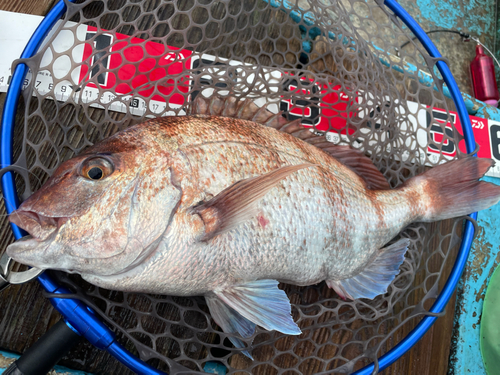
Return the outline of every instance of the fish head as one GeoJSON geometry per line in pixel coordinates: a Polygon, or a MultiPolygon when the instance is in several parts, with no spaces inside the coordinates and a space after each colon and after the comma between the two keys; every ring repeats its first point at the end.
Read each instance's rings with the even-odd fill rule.
{"type": "Polygon", "coordinates": [[[181,191],[173,179],[173,171],[169,166],[169,154],[127,139],[114,137],[90,148],[84,153],[61,164],[43,187],[23,202],[21,206],[9,216],[9,220],[31,234],[7,247],[7,254],[19,262],[43,269],[56,269],[83,274],[102,275],[115,275],[133,268],[154,251],[180,200],[181,191]]]}

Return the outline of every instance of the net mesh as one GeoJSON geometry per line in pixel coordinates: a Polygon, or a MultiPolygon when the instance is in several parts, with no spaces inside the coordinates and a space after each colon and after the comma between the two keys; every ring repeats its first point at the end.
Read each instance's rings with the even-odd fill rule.
{"type": "MultiPolygon", "coordinates": [[[[59,164],[113,133],[152,117],[184,114],[195,95],[219,95],[253,99],[258,105],[291,118],[299,118],[335,144],[349,144],[366,152],[394,187],[432,165],[460,156],[461,131],[452,112],[454,104],[442,95],[442,82],[433,60],[414,40],[403,50],[397,47],[412,38],[393,15],[376,1],[332,0],[275,0],[221,1],[199,0],[159,1],[110,0],[69,3],[64,19],[53,30],[36,56],[26,61],[31,70],[23,91],[24,105],[17,120],[14,165],[0,171],[15,171],[18,193],[23,201],[44,183],[59,164]]],[[[401,270],[385,295],[369,300],[343,301],[323,283],[306,287],[280,285],[291,299],[293,316],[303,333],[296,337],[257,328],[255,335],[245,342],[251,347],[253,361],[234,348],[211,318],[203,297],[187,298],[109,291],[95,287],[74,276],[57,273],[59,281],[96,310],[115,332],[123,345],[154,367],[174,373],[202,371],[207,362],[216,361],[226,366],[229,374],[284,374],[349,373],[371,363],[401,340],[427,312],[447,277],[445,270],[454,259],[459,244],[463,219],[441,223],[412,225],[400,234],[412,242],[401,270]]]]}

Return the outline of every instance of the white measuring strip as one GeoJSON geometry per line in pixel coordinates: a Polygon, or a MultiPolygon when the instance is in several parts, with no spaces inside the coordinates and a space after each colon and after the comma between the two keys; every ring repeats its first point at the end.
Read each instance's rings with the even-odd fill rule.
{"type": "MultiPolygon", "coordinates": [[[[123,94],[118,94],[112,90],[99,93],[98,89],[87,84],[80,90],[76,92],[72,89],[80,85],[82,77],[80,76],[81,66],[84,56],[85,41],[90,28],[86,25],[78,25],[75,33],[67,28],[75,27],[75,23],[67,22],[54,40],[51,45],[54,50],[59,53],[68,52],[77,66],[73,71],[69,72],[71,68],[71,62],[68,57],[60,56],[52,64],[51,71],[42,69],[53,61],[51,50],[47,49],[42,59],[33,88],[42,95],[52,92],[57,100],[65,101],[72,95],[75,102],[88,103],[92,106],[103,108],[104,104],[111,111],[125,112],[129,111],[134,115],[142,116],[148,108],[152,117],[159,115],[174,115],[175,111],[167,111],[168,108],[181,108],[179,104],[152,99],[145,101],[142,97],[123,94]],[[69,75],[71,76],[71,80],[59,81],[54,89],[54,77],[58,79],[69,75]],[[75,36],[77,40],[75,48],[75,36]]],[[[8,26],[0,29],[1,48],[7,53],[0,55],[0,92],[6,92],[10,83],[12,62],[20,56],[24,47],[43,17],[0,11],[0,25],[8,26]]],[[[281,74],[270,69],[261,73],[262,79],[268,82],[274,82],[277,91],[278,84],[281,78],[281,74]]],[[[182,55],[183,51],[164,52],[164,56],[156,56],[157,59],[167,59],[170,54],[174,60],[177,54],[182,55]]],[[[188,60],[193,64],[196,59],[214,61],[214,56],[204,54],[188,60]]],[[[27,87],[33,76],[29,71],[23,84],[23,88],[27,87]]],[[[225,64],[236,67],[244,63],[226,60],[225,64]]],[[[223,71],[223,66],[215,65],[209,69],[213,71],[223,71]]],[[[261,105],[265,104],[265,99],[255,99],[256,103],[261,105]]],[[[214,89],[206,89],[203,93],[208,97],[214,89]]],[[[274,110],[277,114],[278,109],[276,105],[274,110]]],[[[221,62],[225,59],[217,59],[221,62]]],[[[190,50],[185,52],[191,54],[190,50]]],[[[113,38],[112,34],[108,35],[113,38]]]]}
{"type": "MultiPolygon", "coordinates": [[[[150,117],[161,115],[172,115],[176,112],[167,109],[180,108],[181,105],[151,99],[147,101],[139,96],[117,94],[110,90],[100,94],[97,88],[86,85],[79,91],[75,92],[73,88],[80,84],[80,64],[83,60],[85,41],[90,28],[86,25],[78,25],[75,36],[73,30],[65,29],[76,24],[68,22],[53,41],[52,46],[57,53],[71,50],[72,57],[78,66],[70,73],[71,61],[63,55],[53,62],[51,72],[42,68],[52,62],[52,56],[49,48],[42,59],[41,68],[36,77],[34,88],[42,95],[52,92],[56,100],[65,102],[71,95],[75,102],[88,103],[92,106],[102,108],[106,105],[109,110],[142,116],[148,108],[151,113],[150,117]],[[53,89],[54,75],[55,79],[71,75],[71,80],[59,81],[53,89]],[[74,47],[76,37],[78,46],[74,47]]],[[[43,17],[10,12],[0,11],[0,47],[2,51],[0,55],[0,92],[6,92],[10,82],[12,62],[19,57],[28,41],[43,17]]],[[[410,112],[404,124],[399,124],[400,128],[411,127],[417,130],[417,140],[423,161],[427,148],[427,155],[432,163],[436,163],[439,156],[429,148],[428,133],[418,125],[428,123],[427,111],[417,103],[406,102],[410,112]]],[[[489,176],[500,177],[500,123],[471,116],[474,126],[475,133],[486,127],[490,130],[488,134],[490,139],[478,141],[482,147],[489,148],[491,155],[486,155],[497,160],[497,165],[488,172],[489,176]]],[[[281,72],[269,69],[260,72],[260,79],[273,84],[266,86],[276,92],[283,79],[281,72]]],[[[218,70],[224,74],[228,66],[232,66],[237,70],[242,63],[237,61],[217,59],[224,62],[224,65],[214,65],[209,68],[212,75],[216,75],[218,70]]],[[[326,132],[327,140],[337,144],[347,142],[347,136],[332,132],[326,132]]],[[[192,61],[198,59],[214,61],[214,57],[209,55],[193,56],[192,61]]],[[[364,100],[370,104],[371,98],[369,94],[359,93],[359,100],[364,100]]],[[[279,109],[279,100],[270,106],[270,110],[277,113],[279,109]]],[[[256,104],[261,105],[266,103],[265,98],[255,98],[256,104]]],[[[26,87],[32,78],[29,71],[23,86],[26,87]]],[[[214,89],[205,89],[203,95],[210,96],[214,89]]],[[[257,79],[251,75],[239,79],[257,79]]],[[[164,55],[179,53],[166,51],[164,55]]],[[[451,117],[458,118],[453,112],[451,117]]],[[[452,158],[451,153],[447,158],[452,158]]],[[[184,114],[182,110],[178,114],[184,114]]]]}
{"type": "Polygon", "coordinates": [[[43,18],[42,16],[29,15],[11,12],[0,11],[0,50],[2,51],[0,55],[0,92],[6,92],[10,82],[12,62],[20,56],[31,36],[43,18]]]}
{"type": "MultiPolygon", "coordinates": [[[[0,11],[0,47],[2,51],[0,55],[0,92],[6,92],[10,83],[12,72],[11,67],[14,60],[18,59],[33,33],[44,17],[11,12],[0,11]]],[[[94,87],[85,86],[82,90],[76,92],[72,91],[79,83],[80,68],[75,69],[71,74],[72,81],[58,82],[53,91],[53,74],[56,78],[67,75],[70,65],[69,59],[60,58],[53,62],[52,71],[42,69],[53,60],[49,49],[42,58],[41,69],[37,74],[34,88],[42,95],[52,91],[56,99],[65,102],[71,95],[76,102],[88,103],[97,100],[100,91],[94,87]]],[[[142,98],[138,98],[137,106],[127,106],[127,102],[132,99],[132,95],[120,95],[116,101],[117,95],[111,91],[104,93],[99,100],[103,105],[113,101],[109,106],[110,111],[127,112],[127,107],[132,114],[140,116],[144,114],[146,103],[142,98]]],[[[52,47],[58,52],[68,51],[74,44],[73,31],[63,29],[52,43],[52,47]]],[[[80,45],[73,49],[72,56],[76,63],[81,63],[83,56],[84,41],[87,30],[87,25],[80,25],[77,29],[76,37],[81,41],[80,45]]],[[[153,113],[163,113],[166,108],[166,102],[151,101],[149,105],[153,113]]],[[[29,71],[23,83],[23,89],[28,85],[32,78],[31,70],[29,71]]],[[[95,107],[103,107],[95,102],[89,105],[95,107]]],[[[70,27],[76,24],[68,22],[65,26],[70,27]]]]}

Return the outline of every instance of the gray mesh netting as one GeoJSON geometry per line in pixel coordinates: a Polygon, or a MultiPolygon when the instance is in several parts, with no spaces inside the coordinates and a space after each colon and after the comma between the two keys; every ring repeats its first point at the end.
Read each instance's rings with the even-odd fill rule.
{"type": "MultiPolygon", "coordinates": [[[[431,59],[419,44],[412,42],[403,51],[397,48],[412,37],[378,1],[332,0],[245,0],[212,1],[208,0],[111,0],[67,3],[68,11],[36,56],[28,61],[32,77],[24,91],[24,116],[18,118],[15,140],[15,161],[16,182],[21,199],[25,199],[40,187],[60,163],[109,135],[154,116],[183,115],[195,95],[210,96],[215,93],[248,98],[276,113],[281,110],[285,116],[303,118],[303,124],[312,126],[331,142],[350,144],[366,152],[394,187],[423,170],[426,166],[460,156],[458,131],[451,131],[455,118],[450,112],[452,103],[442,95],[442,82],[431,59]],[[437,87],[429,87],[417,81],[420,71],[432,78],[437,87]]],[[[386,294],[373,300],[343,301],[323,283],[307,287],[282,285],[292,302],[293,317],[303,332],[300,336],[288,336],[258,328],[253,338],[246,341],[252,347],[253,361],[234,348],[211,318],[203,298],[183,298],[107,291],[87,284],[78,277],[58,273],[58,279],[96,310],[117,334],[122,343],[132,352],[159,369],[175,373],[201,371],[208,360],[225,364],[230,374],[309,374],[327,372],[350,373],[374,361],[404,337],[428,311],[448,275],[443,271],[454,259],[460,239],[463,218],[444,223],[412,225],[401,234],[412,242],[401,270],[386,294]]]]}

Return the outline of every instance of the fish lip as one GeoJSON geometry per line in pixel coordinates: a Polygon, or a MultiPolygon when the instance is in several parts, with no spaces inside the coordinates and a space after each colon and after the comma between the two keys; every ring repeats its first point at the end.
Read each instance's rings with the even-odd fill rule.
{"type": "Polygon", "coordinates": [[[34,240],[40,241],[44,240],[56,231],[70,219],[69,217],[62,217],[48,216],[32,210],[27,210],[19,209],[9,214],[9,221],[29,233],[34,240]]]}
{"type": "MultiPolygon", "coordinates": [[[[39,243],[40,241],[32,236],[33,235],[27,235],[17,240],[12,244],[14,244],[19,247],[20,243],[22,247],[23,248],[19,251],[18,249],[18,252],[25,252],[32,249],[32,246],[29,245],[32,244],[39,243]]],[[[9,245],[7,248],[7,254],[13,258],[11,252],[10,254],[9,245]]]]}
{"type": "Polygon", "coordinates": [[[14,260],[20,263],[25,264],[29,266],[38,268],[43,269],[47,269],[51,267],[45,264],[39,263],[41,262],[32,256],[34,255],[45,252],[50,245],[50,241],[46,242],[39,241],[38,239],[34,238],[30,234],[21,238],[8,246],[7,245],[6,254],[14,260]]]}

